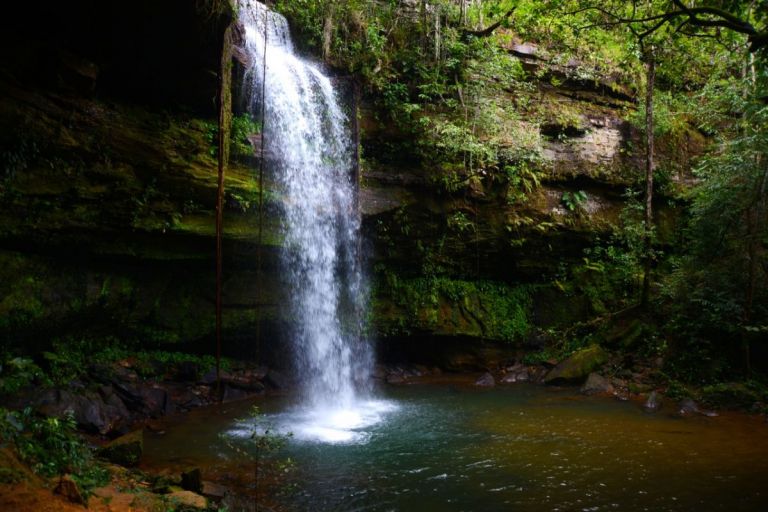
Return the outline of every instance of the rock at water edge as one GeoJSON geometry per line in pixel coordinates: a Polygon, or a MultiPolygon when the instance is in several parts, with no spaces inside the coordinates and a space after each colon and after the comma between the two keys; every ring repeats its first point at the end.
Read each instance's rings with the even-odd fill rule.
{"type": "Polygon", "coordinates": [[[138,430],[116,439],[101,449],[98,454],[109,461],[123,466],[130,467],[137,465],[141,459],[143,452],[143,430],[138,430]]]}
{"type": "Polygon", "coordinates": [[[475,386],[486,387],[495,387],[495,380],[493,376],[490,372],[486,372],[478,378],[475,382],[475,386]]]}
{"type": "Polygon", "coordinates": [[[614,393],[614,386],[604,377],[597,373],[589,373],[587,380],[581,388],[581,393],[588,395],[604,393],[614,393]]]}
{"type": "Polygon", "coordinates": [[[549,371],[544,379],[545,384],[575,383],[580,381],[607,361],[608,355],[605,350],[595,344],[576,352],[556,365],[553,369],[549,371]]]}

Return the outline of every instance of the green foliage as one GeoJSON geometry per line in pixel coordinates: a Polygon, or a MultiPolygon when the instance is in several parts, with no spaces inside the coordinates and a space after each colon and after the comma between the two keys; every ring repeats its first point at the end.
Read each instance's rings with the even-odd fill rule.
{"type": "Polygon", "coordinates": [[[506,196],[507,203],[511,205],[524,203],[530,194],[540,186],[540,179],[538,174],[530,162],[522,161],[517,164],[508,164],[502,167],[508,184],[506,196]]]}
{"type": "Polygon", "coordinates": [[[492,281],[468,281],[452,279],[445,277],[428,277],[403,279],[392,273],[384,275],[384,282],[378,293],[388,296],[398,307],[400,311],[395,317],[376,319],[385,330],[393,329],[393,334],[422,329],[439,329],[450,325],[455,331],[496,340],[513,342],[522,340],[531,329],[531,288],[527,286],[514,286],[492,281]]]}
{"type": "MultiPolygon", "coordinates": [[[[628,191],[626,195],[627,202],[621,214],[619,226],[616,226],[607,241],[597,237],[594,245],[584,250],[582,263],[570,269],[571,282],[566,284],[558,280],[556,284],[565,291],[579,291],[589,298],[592,309],[599,314],[615,311],[636,302],[642,278],[642,266],[645,250],[643,237],[645,233],[642,218],[643,207],[634,193],[628,191]]],[[[578,208],[574,203],[573,208],[578,208]]]]}
{"type": "Polygon", "coordinates": [[[469,219],[465,212],[461,211],[457,211],[450,215],[447,220],[447,224],[448,228],[459,233],[468,233],[476,231],[476,227],[473,221],[469,219]]]}
{"type": "MultiPolygon", "coordinates": [[[[202,355],[156,350],[144,350],[112,340],[81,338],[54,339],[51,350],[43,353],[48,376],[42,376],[43,382],[52,382],[59,385],[63,385],[86,376],[90,368],[99,364],[108,366],[118,361],[129,360],[138,373],[145,377],[163,377],[157,374],[157,366],[168,368],[184,362],[195,362],[203,371],[215,367],[215,357],[208,355],[202,355]]],[[[231,368],[232,362],[227,358],[222,358],[221,364],[224,369],[231,368]]]]}
{"type": "Polygon", "coordinates": [[[293,470],[295,465],[292,459],[276,457],[293,435],[291,432],[285,433],[278,432],[267,420],[257,406],[252,406],[249,417],[237,421],[248,429],[247,443],[244,447],[239,439],[234,440],[224,432],[220,436],[226,445],[244,459],[250,461],[254,468],[255,485],[258,489],[261,479],[267,477],[273,482],[282,480],[293,470]]]}
{"type": "Polygon", "coordinates": [[[231,124],[231,157],[238,158],[248,157],[253,155],[253,150],[248,137],[252,135],[261,133],[261,126],[260,122],[255,121],[250,114],[246,113],[245,114],[233,116],[231,124]]]}
{"type": "MultiPolygon", "coordinates": [[[[230,157],[237,159],[241,159],[253,156],[253,150],[249,140],[248,136],[261,133],[261,124],[257,121],[248,113],[232,116],[231,120],[230,135],[230,157]]],[[[218,123],[215,121],[204,121],[203,124],[204,137],[208,145],[208,154],[213,158],[217,158],[218,152],[218,140],[219,134],[218,123]]]]}
{"type": "Polygon", "coordinates": [[[95,463],[90,449],[76,433],[76,423],[71,412],[62,418],[38,417],[28,408],[22,411],[8,411],[0,408],[0,438],[13,445],[21,458],[38,474],[45,477],[51,477],[70,473],[82,489],[87,492],[91,488],[103,485],[108,481],[108,472],[100,465],[95,463]]]}
{"type": "Polygon", "coordinates": [[[45,384],[49,382],[48,378],[41,368],[30,359],[19,357],[11,359],[0,365],[0,395],[11,395],[22,389],[30,386],[34,384],[45,384]]]}
{"type": "Polygon", "coordinates": [[[672,315],[670,326],[673,330],[679,355],[676,369],[686,377],[709,381],[731,377],[741,363],[738,354],[745,342],[760,335],[763,319],[768,317],[768,224],[767,218],[768,174],[765,164],[768,160],[768,106],[755,98],[766,94],[768,80],[765,67],[760,67],[755,82],[722,82],[701,92],[701,103],[728,109],[708,116],[706,127],[719,138],[713,151],[701,160],[696,170],[700,182],[692,191],[689,223],[684,233],[684,253],[673,261],[673,273],[664,281],[664,295],[669,302],[672,315]],[[718,364],[698,365],[707,369],[703,374],[687,367],[696,363],[688,360],[692,351],[718,364]],[[735,93],[731,88],[739,86],[740,92],[735,93]]]}
{"type": "Polygon", "coordinates": [[[567,191],[563,192],[561,199],[562,204],[571,212],[577,211],[581,211],[584,207],[587,200],[587,194],[582,190],[574,192],[567,191]]]}
{"type": "Polygon", "coordinates": [[[558,360],[559,355],[559,351],[554,348],[546,348],[536,352],[530,352],[525,354],[522,359],[522,363],[526,365],[538,365],[551,360],[558,360]]]}

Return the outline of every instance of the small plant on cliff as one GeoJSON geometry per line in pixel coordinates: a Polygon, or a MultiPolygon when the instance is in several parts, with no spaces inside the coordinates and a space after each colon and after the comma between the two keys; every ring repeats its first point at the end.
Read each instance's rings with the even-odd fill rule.
{"type": "Polygon", "coordinates": [[[587,194],[582,190],[574,192],[563,192],[561,200],[563,204],[569,211],[573,212],[582,210],[587,200],[587,194]]]}

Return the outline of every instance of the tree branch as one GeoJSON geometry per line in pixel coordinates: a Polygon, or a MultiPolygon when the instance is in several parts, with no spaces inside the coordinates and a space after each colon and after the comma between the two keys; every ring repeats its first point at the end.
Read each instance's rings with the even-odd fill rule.
{"type": "MultiPolygon", "coordinates": [[[[718,27],[746,35],[752,53],[768,46],[768,30],[759,30],[749,22],[731,13],[715,7],[706,6],[696,7],[688,7],[680,0],[672,0],[676,8],[667,12],[638,18],[633,13],[632,17],[627,18],[600,6],[593,5],[584,7],[567,13],[569,16],[592,10],[600,13],[612,19],[612,21],[597,22],[580,28],[585,29],[597,26],[613,26],[623,24],[630,26],[637,24],[655,23],[638,34],[642,38],[649,36],[666,23],[670,23],[677,18],[686,18],[683,24],[704,28],[718,27]]],[[[698,34],[686,32],[687,35],[701,36],[704,34],[698,34]]]]}
{"type": "Polygon", "coordinates": [[[470,37],[475,37],[480,38],[489,36],[505,22],[508,18],[512,16],[516,8],[515,7],[506,12],[497,22],[482,30],[476,31],[466,29],[462,30],[462,39],[467,39],[470,37]]]}

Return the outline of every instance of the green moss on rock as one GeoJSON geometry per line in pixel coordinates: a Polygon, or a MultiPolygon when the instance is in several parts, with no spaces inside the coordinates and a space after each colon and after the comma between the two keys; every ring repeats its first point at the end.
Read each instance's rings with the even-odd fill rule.
{"type": "Polygon", "coordinates": [[[505,341],[519,341],[530,331],[531,302],[529,286],[511,286],[501,282],[456,280],[445,277],[431,277],[402,279],[390,274],[386,287],[375,301],[374,326],[382,334],[407,334],[413,332],[427,332],[438,335],[466,336],[505,341]]]}
{"type": "Polygon", "coordinates": [[[572,383],[581,381],[607,361],[608,355],[606,351],[597,345],[593,345],[576,352],[561,362],[546,375],[544,382],[548,384],[567,383],[572,383]]]}
{"type": "Polygon", "coordinates": [[[116,439],[104,447],[99,451],[99,455],[113,463],[128,467],[136,466],[139,462],[143,453],[143,430],[138,430],[116,439]]]}

